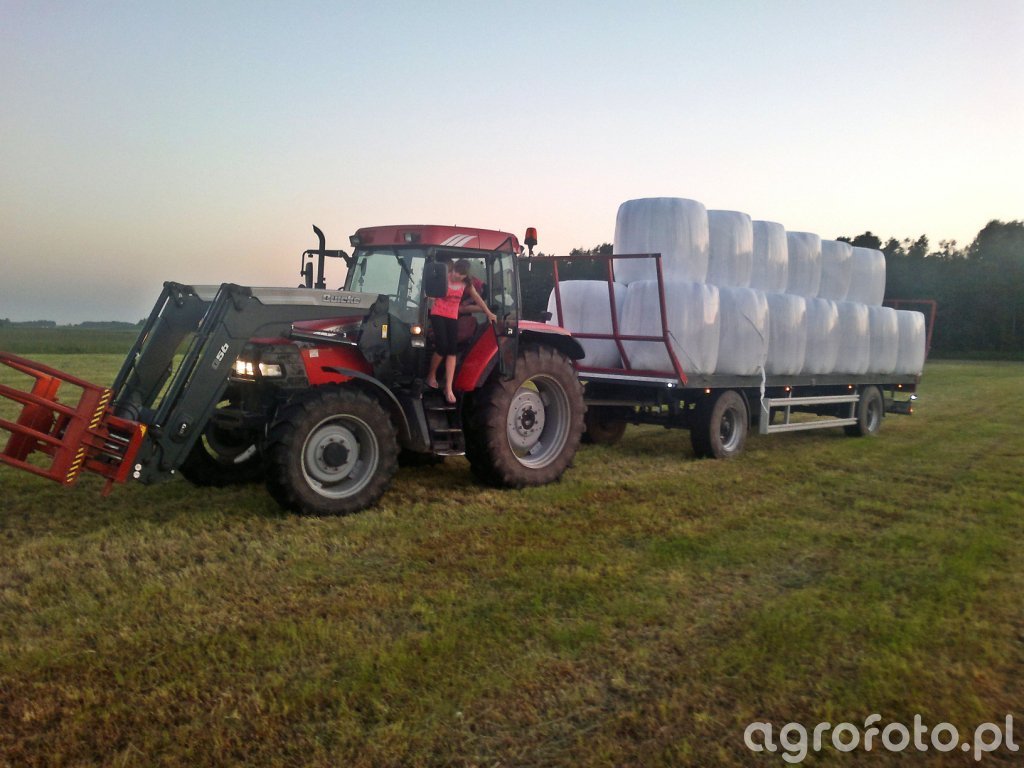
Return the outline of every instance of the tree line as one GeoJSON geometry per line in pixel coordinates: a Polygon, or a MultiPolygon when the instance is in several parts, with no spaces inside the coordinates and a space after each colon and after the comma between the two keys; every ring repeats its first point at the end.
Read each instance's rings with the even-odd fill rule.
{"type": "MultiPolygon", "coordinates": [[[[886,300],[933,300],[937,302],[937,314],[932,339],[932,353],[941,355],[1024,356],[1024,222],[991,220],[968,246],[962,248],[953,240],[941,240],[934,250],[927,237],[883,240],[869,230],[854,237],[843,236],[836,238],[854,245],[882,250],[886,256],[886,300]]],[[[536,262],[521,273],[523,317],[540,320],[546,310],[553,283],[553,265],[549,262],[536,262]]],[[[558,269],[561,280],[606,278],[607,270],[604,260],[559,261],[558,269]]],[[[576,248],[569,253],[573,256],[612,254],[612,244],[604,243],[590,248],[576,248]]]]}
{"type": "Polygon", "coordinates": [[[886,254],[886,300],[903,299],[929,299],[937,301],[937,314],[932,341],[932,352],[944,355],[971,354],[1020,356],[1024,351],[1024,221],[1008,221],[992,220],[982,228],[970,245],[961,248],[955,241],[941,240],[937,249],[932,248],[926,236],[898,240],[890,237],[885,243],[869,231],[852,238],[838,237],[854,245],[879,249],[886,254]]]}

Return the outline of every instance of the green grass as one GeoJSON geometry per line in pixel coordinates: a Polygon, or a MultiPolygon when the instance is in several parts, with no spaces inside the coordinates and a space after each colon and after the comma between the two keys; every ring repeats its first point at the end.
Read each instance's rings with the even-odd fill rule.
{"type": "Polygon", "coordinates": [[[129,350],[138,335],[138,330],[115,330],[85,329],[73,327],[39,328],[0,326],[0,350],[19,355],[38,356],[42,354],[116,354],[123,357],[129,350]]]}
{"type": "MultiPolygon", "coordinates": [[[[0,467],[0,764],[22,765],[785,765],[780,755],[753,755],[742,744],[743,729],[752,720],[861,723],[873,711],[892,721],[952,722],[966,733],[977,723],[1024,715],[1024,535],[1022,363],[930,363],[915,417],[888,417],[879,438],[856,440],[826,432],[751,438],[744,456],[735,462],[695,461],[685,432],[633,427],[618,446],[583,448],[561,484],[515,492],[477,487],[461,458],[430,469],[403,470],[378,508],[340,520],[283,515],[259,487],[199,491],[178,480],[159,487],[126,486],[103,499],[93,478],[70,490],[0,467]]],[[[43,361],[99,381],[111,380],[120,357],[49,355],[43,361]]],[[[900,755],[828,752],[808,759],[808,764],[903,764],[900,755]]],[[[934,752],[916,758],[921,765],[942,764],[934,752]]]]}

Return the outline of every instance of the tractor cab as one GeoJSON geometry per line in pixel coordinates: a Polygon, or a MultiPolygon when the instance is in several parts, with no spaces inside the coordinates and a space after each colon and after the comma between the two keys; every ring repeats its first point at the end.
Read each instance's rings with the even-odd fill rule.
{"type": "MultiPolygon", "coordinates": [[[[472,301],[464,304],[459,320],[460,357],[464,357],[482,336],[515,337],[519,318],[519,301],[514,260],[521,250],[516,236],[504,232],[457,227],[424,225],[362,228],[349,238],[354,250],[346,259],[348,269],[341,289],[349,293],[387,297],[387,307],[380,306],[366,316],[359,331],[358,345],[379,378],[398,384],[421,377],[433,347],[429,318],[431,299],[444,295],[446,284],[444,261],[468,260],[470,278],[479,294],[498,318],[497,327],[492,328],[472,301]]],[[[354,332],[350,324],[339,323],[338,332],[350,340],[354,332]]],[[[308,340],[308,328],[296,327],[294,331],[308,340]]],[[[317,338],[323,342],[327,336],[319,329],[317,338]]]]}

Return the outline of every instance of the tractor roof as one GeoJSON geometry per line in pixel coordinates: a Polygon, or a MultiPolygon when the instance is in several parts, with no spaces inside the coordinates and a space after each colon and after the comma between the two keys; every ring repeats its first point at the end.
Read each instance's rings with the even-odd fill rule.
{"type": "Polygon", "coordinates": [[[426,225],[394,225],[387,226],[359,228],[353,237],[353,245],[360,246],[406,245],[441,246],[448,248],[463,248],[479,250],[499,250],[519,253],[520,247],[518,239],[512,234],[501,231],[454,226],[426,225]]]}

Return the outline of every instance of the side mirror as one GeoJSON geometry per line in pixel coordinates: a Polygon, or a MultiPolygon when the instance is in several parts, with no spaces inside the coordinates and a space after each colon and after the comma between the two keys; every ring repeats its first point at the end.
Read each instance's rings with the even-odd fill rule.
{"type": "Polygon", "coordinates": [[[422,282],[425,296],[431,298],[442,298],[447,295],[448,287],[448,271],[446,265],[440,262],[430,262],[425,264],[422,278],[422,282]]]}

